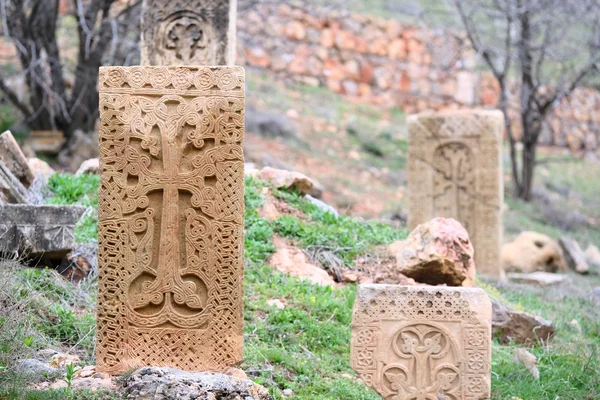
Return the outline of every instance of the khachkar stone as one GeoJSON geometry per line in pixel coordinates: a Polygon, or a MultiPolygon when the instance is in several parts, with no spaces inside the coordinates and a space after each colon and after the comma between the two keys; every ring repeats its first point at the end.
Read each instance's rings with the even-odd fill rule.
{"type": "Polygon", "coordinates": [[[408,164],[408,225],[411,230],[435,217],[450,217],[460,221],[469,234],[474,246],[477,272],[489,276],[501,277],[503,275],[500,258],[500,251],[502,243],[502,228],[501,211],[503,204],[502,154],[503,114],[499,111],[459,111],[439,113],[427,113],[410,116],[408,122],[408,141],[409,145],[408,164]]]}
{"type": "Polygon", "coordinates": [[[141,64],[166,66],[171,65],[233,65],[235,61],[236,39],[236,16],[237,0],[144,0],[142,17],[141,64]]]}
{"type": "Polygon", "coordinates": [[[351,366],[365,383],[387,400],[477,400],[490,398],[491,358],[491,304],[485,292],[475,288],[416,287],[368,284],[360,285],[353,312],[351,350],[351,366]]]}
{"type": "Polygon", "coordinates": [[[101,183],[99,197],[99,280],[97,346],[97,364],[102,371],[120,373],[139,366],[165,366],[194,371],[222,371],[241,362],[243,333],[243,263],[244,165],[242,144],[244,135],[244,70],[240,67],[105,67],[100,69],[100,143],[101,183]]]}

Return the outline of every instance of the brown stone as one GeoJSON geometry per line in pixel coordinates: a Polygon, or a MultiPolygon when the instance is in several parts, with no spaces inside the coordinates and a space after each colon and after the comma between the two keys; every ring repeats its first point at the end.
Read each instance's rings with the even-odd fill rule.
{"type": "Polygon", "coordinates": [[[25,187],[29,187],[33,181],[34,175],[28,166],[27,159],[10,131],[6,131],[0,135],[0,159],[14,175],[25,187]]]}
{"type": "Polygon", "coordinates": [[[249,65],[265,68],[269,67],[271,64],[271,59],[265,50],[256,46],[255,48],[250,48],[245,50],[246,59],[249,65]]]}
{"type": "Polygon", "coordinates": [[[306,30],[304,26],[301,22],[297,21],[291,21],[286,27],[286,34],[289,39],[300,41],[304,40],[306,36],[306,30]]]}
{"type": "Polygon", "coordinates": [[[410,116],[408,123],[408,141],[409,145],[408,164],[408,224],[409,230],[435,217],[449,217],[458,220],[468,232],[475,250],[475,263],[479,273],[490,276],[501,277],[500,250],[503,232],[501,214],[503,203],[502,159],[501,154],[504,122],[502,112],[484,110],[429,113],[410,116]]]}
{"type": "MultiPolygon", "coordinates": [[[[233,65],[235,61],[236,39],[236,8],[237,0],[189,0],[184,2],[167,0],[143,0],[142,9],[141,36],[141,65],[233,65]]],[[[137,81],[144,80],[145,76],[137,75],[132,77],[137,81]]]]}
{"type": "Polygon", "coordinates": [[[26,142],[35,153],[50,155],[56,155],[65,143],[64,133],[62,131],[42,130],[33,130],[31,133],[26,142]]]}
{"type": "Polygon", "coordinates": [[[28,165],[34,175],[37,176],[38,174],[45,178],[46,180],[50,178],[56,171],[46,162],[37,158],[29,158],[28,161],[28,165]]]}
{"type": "Polygon", "coordinates": [[[310,178],[303,174],[298,172],[279,169],[268,167],[263,167],[258,174],[258,178],[267,182],[272,186],[279,189],[283,188],[296,190],[303,195],[309,193],[314,184],[314,183],[310,178]]]}
{"type": "Polygon", "coordinates": [[[365,384],[371,387],[385,399],[409,400],[414,399],[486,399],[490,397],[491,368],[491,304],[483,290],[470,288],[417,287],[386,285],[360,285],[354,307],[351,346],[351,365],[365,384]]]}
{"type": "Polygon", "coordinates": [[[222,371],[241,362],[243,335],[243,260],[244,170],[243,149],[244,127],[244,70],[240,67],[102,67],[100,71],[100,145],[101,179],[98,210],[99,284],[97,319],[97,366],[100,371],[116,374],[144,365],[165,366],[197,371],[222,371]]]}
{"type": "Polygon", "coordinates": [[[494,337],[498,338],[502,344],[514,343],[518,344],[533,345],[539,342],[546,344],[551,339],[555,332],[555,328],[551,322],[530,314],[512,309],[495,300],[492,300],[492,308],[493,312],[492,321],[492,328],[494,337]]]}
{"type": "Polygon", "coordinates": [[[553,240],[547,236],[539,233],[527,231],[521,233],[515,240],[502,246],[501,254],[502,264],[505,271],[527,273],[537,271],[556,272],[560,270],[566,270],[566,266],[560,246],[553,240]]]}
{"type": "Polygon", "coordinates": [[[389,58],[393,60],[398,60],[403,59],[407,56],[406,42],[402,39],[395,39],[389,44],[388,53],[389,58]]]}
{"type": "Polygon", "coordinates": [[[417,226],[404,241],[390,245],[390,249],[396,257],[398,272],[419,282],[434,285],[445,284],[449,286],[470,286],[474,284],[476,270],[474,260],[473,247],[466,231],[459,222],[450,218],[436,218],[428,222],[417,226]]]}

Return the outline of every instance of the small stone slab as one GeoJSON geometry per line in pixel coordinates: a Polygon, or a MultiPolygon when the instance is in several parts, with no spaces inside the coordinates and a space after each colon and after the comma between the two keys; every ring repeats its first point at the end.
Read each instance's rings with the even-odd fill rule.
{"type": "Polygon", "coordinates": [[[523,283],[536,285],[544,287],[561,283],[567,280],[567,276],[551,273],[545,272],[541,272],[527,273],[508,273],[507,278],[511,281],[519,283],[523,283]]]}
{"type": "Polygon", "coordinates": [[[351,365],[365,383],[386,399],[400,400],[449,398],[459,400],[488,399],[490,395],[491,369],[491,303],[483,290],[474,288],[418,287],[366,284],[360,286],[355,304],[352,324],[351,365]]]}
{"type": "Polygon", "coordinates": [[[27,140],[27,143],[36,154],[57,155],[66,141],[63,131],[41,130],[38,131],[32,131],[31,134],[27,140]]]}
{"type": "Polygon", "coordinates": [[[41,257],[45,259],[59,260],[72,250],[75,244],[74,227],[85,211],[85,207],[69,206],[58,206],[52,205],[44,206],[22,205],[15,204],[0,206],[0,236],[1,250],[7,252],[21,252],[30,257],[41,257]]]}

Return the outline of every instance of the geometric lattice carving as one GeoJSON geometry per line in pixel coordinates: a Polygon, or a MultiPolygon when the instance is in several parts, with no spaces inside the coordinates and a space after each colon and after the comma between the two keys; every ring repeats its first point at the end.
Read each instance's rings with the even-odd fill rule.
{"type": "Polygon", "coordinates": [[[235,45],[236,0],[143,0],[141,56],[143,65],[234,65],[235,45]]]}
{"type": "Polygon", "coordinates": [[[435,400],[439,398],[458,400],[488,399],[490,394],[491,338],[491,305],[485,293],[479,289],[435,287],[412,287],[388,285],[361,285],[355,302],[352,329],[351,365],[365,383],[374,389],[386,400],[435,400]]]}
{"type": "Polygon", "coordinates": [[[489,276],[499,277],[503,276],[500,259],[500,247],[502,243],[502,231],[501,210],[503,205],[502,150],[503,117],[500,111],[456,111],[458,112],[428,113],[410,116],[408,126],[409,155],[408,160],[408,224],[411,229],[436,217],[451,217],[461,222],[469,234],[474,246],[477,272],[489,276]]]}
{"type": "Polygon", "coordinates": [[[103,371],[118,373],[143,365],[167,366],[196,371],[206,370],[221,371],[240,362],[242,357],[243,253],[243,200],[244,72],[240,67],[106,67],[100,69],[100,146],[101,180],[99,199],[99,278],[97,352],[97,364],[103,371]]]}

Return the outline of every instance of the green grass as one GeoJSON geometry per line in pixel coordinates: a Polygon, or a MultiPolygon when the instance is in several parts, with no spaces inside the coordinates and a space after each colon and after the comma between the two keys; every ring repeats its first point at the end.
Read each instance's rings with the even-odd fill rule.
{"type": "MultiPolygon", "coordinates": [[[[344,216],[337,218],[313,205],[294,192],[273,190],[273,195],[301,211],[302,217],[285,215],[272,222],[259,217],[257,210],[262,205],[264,182],[247,177],[245,191],[245,300],[244,360],[242,367],[254,380],[266,386],[276,399],[283,399],[281,392],[290,388],[298,399],[379,399],[377,395],[358,380],[349,363],[350,330],[356,286],[351,284],[338,289],[318,286],[281,273],[267,264],[268,257],[276,250],[271,239],[274,234],[285,236],[302,248],[317,246],[336,249],[336,255],[349,267],[355,258],[367,253],[375,246],[405,237],[407,232],[376,222],[369,222],[344,216]],[[279,299],[287,306],[281,310],[267,304],[269,299],[279,299]]],[[[560,290],[526,289],[521,286],[502,286],[481,285],[491,296],[504,299],[517,307],[554,321],[557,327],[557,334],[550,346],[538,345],[530,350],[538,357],[541,378],[538,382],[520,365],[513,361],[514,346],[493,345],[493,364],[492,383],[493,399],[511,399],[513,395],[523,399],[598,399],[600,384],[599,376],[600,322],[599,313],[586,295],[593,286],[600,284],[600,278],[572,276],[576,281],[569,287],[560,290]],[[568,322],[577,318],[583,333],[577,332],[568,322]]],[[[95,286],[89,286],[87,294],[47,270],[18,270],[15,276],[17,289],[14,301],[34,298],[25,309],[27,327],[35,326],[35,334],[25,330],[16,338],[32,352],[53,343],[69,348],[75,344],[80,354],[89,356],[93,346],[95,286]]],[[[93,195],[97,189],[97,180],[58,176],[53,178],[55,198],[51,201],[96,205],[93,195]]],[[[0,372],[0,398],[39,399],[73,398],[82,399],[118,398],[116,394],[108,395],[61,391],[34,391],[18,390],[7,381],[8,374],[0,372]]]]}
{"type": "Polygon", "coordinates": [[[86,213],[78,223],[76,229],[76,241],[80,243],[97,241],[97,228],[98,220],[97,216],[98,198],[98,190],[100,179],[99,175],[93,174],[85,174],[77,176],[69,174],[54,174],[50,179],[48,185],[52,195],[47,201],[48,204],[58,204],[77,205],[91,208],[94,212],[86,213]]]}

